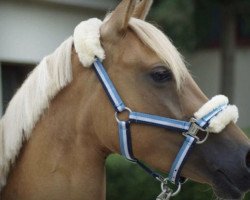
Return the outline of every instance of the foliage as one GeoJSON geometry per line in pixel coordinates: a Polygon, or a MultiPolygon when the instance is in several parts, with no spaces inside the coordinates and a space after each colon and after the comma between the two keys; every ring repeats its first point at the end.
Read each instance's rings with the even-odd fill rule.
{"type": "Polygon", "coordinates": [[[244,130],[249,137],[250,137],[250,128],[247,128],[244,130]]]}
{"type": "MultiPolygon", "coordinates": [[[[198,0],[200,1],[192,0],[155,0],[153,7],[150,14],[150,19],[155,21],[162,26],[164,31],[174,42],[177,47],[181,50],[191,51],[200,48],[216,46],[220,43],[220,39],[222,38],[222,11],[226,8],[230,8],[230,11],[229,15],[236,14],[239,21],[239,15],[242,21],[249,23],[249,17],[246,13],[250,13],[250,0],[198,0]],[[245,13],[243,17],[242,13],[245,13]]],[[[246,25],[246,30],[250,25],[246,25]]]]}
{"type": "MultiPolygon", "coordinates": [[[[127,161],[123,158],[117,155],[113,155],[108,158],[106,168],[107,166],[107,200],[136,200],[140,199],[147,200],[151,200],[155,199],[160,192],[160,184],[142,170],[137,166],[127,161]]],[[[179,195],[174,198],[174,200],[181,200],[185,199],[189,200],[211,200],[213,196],[213,193],[210,187],[206,185],[194,183],[190,181],[183,186],[182,191],[179,195]]]]}
{"type": "Polygon", "coordinates": [[[121,157],[116,155],[108,157],[107,166],[107,199],[110,200],[126,200],[141,199],[142,197],[146,200],[152,200],[159,191],[159,187],[157,182],[151,179],[151,177],[145,175],[143,171],[135,165],[129,162],[124,160],[125,159],[121,157]]]}
{"type": "Polygon", "coordinates": [[[193,49],[196,45],[196,37],[194,15],[195,6],[193,0],[168,0],[166,1],[155,1],[155,3],[150,14],[149,18],[151,21],[154,20],[163,27],[163,29],[167,34],[174,42],[177,47],[182,49],[186,49],[188,50],[193,49]]]}

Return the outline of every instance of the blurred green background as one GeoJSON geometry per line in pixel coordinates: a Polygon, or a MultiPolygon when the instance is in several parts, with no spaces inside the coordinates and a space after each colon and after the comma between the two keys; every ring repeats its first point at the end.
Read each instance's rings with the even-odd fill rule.
{"type": "MultiPolygon", "coordinates": [[[[111,155],[107,160],[106,166],[107,170],[107,200],[151,200],[155,199],[160,192],[160,184],[147,174],[140,168],[136,165],[129,162],[122,157],[118,155],[111,155]]],[[[183,185],[182,190],[177,196],[172,199],[176,200],[209,200],[216,199],[211,188],[208,185],[195,183],[189,180],[187,183],[183,185]]],[[[250,200],[250,194],[247,194],[244,200],[250,200]]],[[[245,130],[250,137],[250,128],[245,130]]]]}
{"type": "MultiPolygon", "coordinates": [[[[182,53],[195,51],[206,48],[217,48],[221,49],[222,55],[226,55],[235,49],[229,49],[228,45],[234,48],[238,45],[242,45],[241,40],[237,40],[235,34],[230,39],[230,26],[237,28],[237,38],[239,33],[243,36],[250,36],[250,0],[159,0],[155,0],[153,7],[148,18],[150,22],[160,24],[161,28],[170,38],[177,47],[182,53]]],[[[140,199],[147,200],[154,200],[160,192],[160,187],[159,183],[135,165],[127,161],[119,155],[111,155],[107,161],[107,200],[136,200],[140,199]]],[[[195,183],[189,180],[182,188],[182,192],[172,199],[179,200],[207,200],[216,199],[211,188],[207,185],[195,183]]],[[[235,83],[229,84],[232,79],[232,74],[228,73],[233,69],[233,65],[228,64],[227,60],[223,60],[221,65],[226,65],[222,72],[228,76],[223,77],[225,85],[222,80],[221,93],[225,94],[232,99],[233,87],[235,83]]],[[[250,127],[243,130],[250,136],[250,127]]],[[[250,200],[250,194],[245,196],[245,200],[250,200]]]]}

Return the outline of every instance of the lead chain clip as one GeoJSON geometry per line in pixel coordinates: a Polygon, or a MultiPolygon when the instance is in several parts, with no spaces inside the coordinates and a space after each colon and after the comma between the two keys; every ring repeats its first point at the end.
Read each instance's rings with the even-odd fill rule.
{"type": "Polygon", "coordinates": [[[162,192],[160,193],[156,199],[157,200],[169,200],[170,198],[175,196],[180,192],[181,188],[181,184],[179,181],[178,187],[175,192],[174,190],[173,192],[173,188],[172,190],[168,185],[169,181],[167,178],[163,180],[159,180],[161,181],[161,188],[162,192]]]}

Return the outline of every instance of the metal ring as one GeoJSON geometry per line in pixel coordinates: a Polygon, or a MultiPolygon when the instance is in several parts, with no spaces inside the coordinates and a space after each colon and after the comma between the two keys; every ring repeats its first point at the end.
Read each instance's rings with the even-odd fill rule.
{"type": "Polygon", "coordinates": [[[201,144],[205,142],[208,138],[209,136],[209,132],[207,130],[205,138],[202,140],[200,140],[200,138],[198,138],[199,140],[198,139],[196,143],[198,144],[201,144]]]}
{"type": "MultiPolygon", "coordinates": [[[[195,135],[195,137],[194,135],[190,135],[191,136],[195,138],[197,140],[196,144],[201,144],[205,142],[208,138],[209,137],[209,133],[210,132],[206,131],[206,135],[204,139],[202,140],[201,141],[199,137],[195,135]]],[[[186,132],[184,132],[181,134],[186,137],[190,134],[187,133],[189,132],[184,133],[186,132]]]]}
{"type": "Polygon", "coordinates": [[[126,107],[125,107],[123,111],[119,112],[116,111],[115,114],[115,118],[118,123],[122,121],[118,118],[118,114],[124,112],[124,111],[128,111],[130,115],[131,112],[132,114],[132,110],[130,108],[126,107]]]}
{"type": "Polygon", "coordinates": [[[172,192],[171,197],[174,197],[175,196],[180,192],[181,188],[181,183],[179,182],[177,190],[173,193],[172,192]]]}

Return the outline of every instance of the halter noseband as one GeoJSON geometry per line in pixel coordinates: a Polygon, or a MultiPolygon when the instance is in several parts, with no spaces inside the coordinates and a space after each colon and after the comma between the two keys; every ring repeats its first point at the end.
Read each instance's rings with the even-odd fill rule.
{"type": "Polygon", "coordinates": [[[157,200],[166,200],[175,195],[180,191],[181,187],[182,180],[180,176],[181,171],[185,162],[192,150],[195,144],[200,144],[206,141],[209,134],[208,129],[210,121],[216,117],[220,113],[228,107],[228,103],[222,103],[218,106],[214,107],[207,113],[199,119],[193,118],[189,121],[184,121],[172,119],[155,115],[132,111],[130,108],[126,107],[120,96],[114,86],[102,64],[100,60],[97,57],[93,65],[96,73],[98,77],[116,112],[115,117],[118,124],[120,149],[122,155],[130,161],[136,163],[148,173],[152,176],[157,180],[161,182],[161,186],[162,192],[157,198],[157,200]],[[151,169],[141,162],[133,155],[133,151],[131,143],[131,139],[130,128],[131,123],[144,124],[160,127],[172,130],[178,133],[182,133],[185,139],[172,165],[171,169],[167,178],[162,177],[162,176],[151,169]],[[117,115],[125,111],[129,111],[129,116],[127,121],[120,120],[117,115]],[[200,130],[206,132],[206,137],[202,140],[196,135],[200,130]],[[177,186],[177,190],[175,192],[169,188],[169,182],[177,186]]]}

